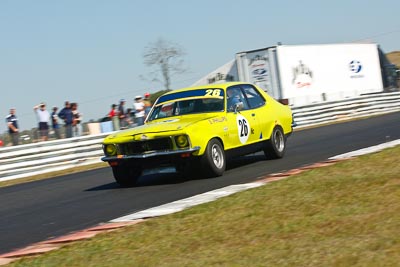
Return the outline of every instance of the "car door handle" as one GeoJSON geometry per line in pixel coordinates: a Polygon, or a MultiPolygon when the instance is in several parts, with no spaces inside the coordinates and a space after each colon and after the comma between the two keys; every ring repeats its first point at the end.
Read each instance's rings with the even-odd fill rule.
{"type": "Polygon", "coordinates": [[[254,118],[255,114],[256,113],[254,113],[250,115],[252,115],[254,118]]]}

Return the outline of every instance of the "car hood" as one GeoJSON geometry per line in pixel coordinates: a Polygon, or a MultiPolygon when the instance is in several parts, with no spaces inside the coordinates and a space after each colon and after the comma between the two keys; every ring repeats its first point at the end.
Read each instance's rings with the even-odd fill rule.
{"type": "Polygon", "coordinates": [[[164,134],[167,132],[176,132],[181,131],[193,124],[222,115],[220,114],[210,113],[204,114],[199,114],[187,116],[179,116],[156,120],[148,122],[144,125],[140,126],[130,129],[114,133],[106,137],[105,142],[109,141],[112,142],[123,142],[137,140],[150,139],[164,134]]]}

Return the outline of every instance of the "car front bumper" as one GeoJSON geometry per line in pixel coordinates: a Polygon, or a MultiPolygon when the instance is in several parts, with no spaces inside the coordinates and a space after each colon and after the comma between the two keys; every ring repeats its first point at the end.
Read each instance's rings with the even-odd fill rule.
{"type": "Polygon", "coordinates": [[[176,155],[180,155],[191,154],[200,150],[200,146],[197,146],[192,148],[186,149],[177,150],[159,151],[148,151],[144,153],[131,155],[126,155],[106,156],[101,158],[101,160],[106,162],[115,161],[127,160],[136,159],[146,159],[154,157],[167,157],[176,155]]]}

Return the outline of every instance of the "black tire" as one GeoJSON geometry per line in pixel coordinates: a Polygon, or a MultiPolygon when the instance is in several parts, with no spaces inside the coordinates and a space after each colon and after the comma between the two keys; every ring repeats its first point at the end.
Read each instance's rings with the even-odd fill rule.
{"type": "Polygon", "coordinates": [[[281,158],[284,156],[286,149],[286,136],[285,136],[281,127],[275,127],[271,135],[270,139],[266,141],[266,146],[265,144],[264,152],[265,156],[269,159],[276,159],[281,158]]]}
{"type": "Polygon", "coordinates": [[[226,159],[224,149],[220,141],[216,139],[211,139],[208,144],[204,154],[201,159],[201,165],[203,173],[208,177],[212,177],[221,176],[225,170],[226,168],[226,159]]]}
{"type": "Polygon", "coordinates": [[[120,186],[125,187],[131,187],[136,185],[137,181],[140,176],[142,172],[142,169],[138,167],[132,167],[124,165],[122,165],[118,166],[112,167],[113,174],[116,181],[120,186]]]}

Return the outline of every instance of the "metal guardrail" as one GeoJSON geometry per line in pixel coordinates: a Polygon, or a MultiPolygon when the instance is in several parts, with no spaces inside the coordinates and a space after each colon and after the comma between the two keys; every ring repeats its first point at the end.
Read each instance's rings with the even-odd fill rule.
{"type": "Polygon", "coordinates": [[[327,102],[298,107],[292,107],[293,116],[298,128],[318,125],[336,121],[347,120],[354,118],[359,118],[368,116],[388,113],[398,111],[400,111],[400,92],[394,92],[390,93],[373,94],[338,101],[327,102]]]}
{"type": "Polygon", "coordinates": [[[10,180],[56,171],[68,169],[76,167],[100,162],[100,158],[103,154],[101,145],[103,138],[111,133],[105,133],[96,135],[90,135],[65,139],[16,146],[14,147],[5,147],[0,149],[0,181],[10,180]]]}
{"type": "MultiPolygon", "coordinates": [[[[100,158],[103,154],[101,145],[103,138],[111,133],[104,133],[102,134],[85,136],[17,146],[0,148],[0,181],[15,179],[61,170],[63,170],[94,163],[100,163],[100,158]]],[[[392,92],[362,96],[354,98],[331,102],[327,102],[298,107],[292,107],[294,119],[297,125],[295,129],[349,119],[400,111],[400,92],[392,92]]]]}

